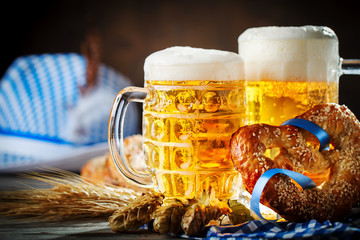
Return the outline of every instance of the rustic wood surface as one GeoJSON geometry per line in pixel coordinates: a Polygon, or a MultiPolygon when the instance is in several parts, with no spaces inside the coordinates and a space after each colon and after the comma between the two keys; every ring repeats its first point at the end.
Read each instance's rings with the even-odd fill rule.
{"type": "Polygon", "coordinates": [[[108,221],[102,220],[91,220],[93,219],[70,222],[48,222],[46,223],[38,221],[27,222],[17,221],[10,221],[7,219],[0,219],[0,239],[4,240],[31,239],[119,239],[139,239],[137,240],[145,239],[149,240],[156,239],[181,239],[164,234],[160,234],[149,230],[140,230],[123,233],[116,233],[111,231],[108,221]]]}
{"type": "MultiPolygon", "coordinates": [[[[35,239],[115,239],[120,240],[124,239],[139,240],[145,239],[149,240],[156,239],[182,239],[184,238],[169,236],[171,235],[157,233],[150,230],[143,229],[124,233],[118,233],[112,232],[107,219],[89,219],[72,221],[60,222],[28,221],[17,221],[6,218],[0,217],[0,240],[35,239]]],[[[14,190],[19,187],[27,185],[36,186],[36,181],[28,179],[19,178],[17,174],[0,174],[0,192],[6,190],[14,190]]],[[[353,225],[360,227],[360,202],[352,211],[353,225]]],[[[44,185],[39,185],[39,187],[47,187],[44,185]]]]}
{"type": "MultiPolygon", "coordinates": [[[[123,233],[116,233],[112,231],[108,222],[107,219],[88,219],[75,221],[55,222],[48,222],[32,220],[33,221],[25,221],[13,220],[1,217],[0,220],[0,240],[35,239],[118,239],[116,240],[125,239],[139,240],[144,239],[150,240],[155,239],[181,239],[164,234],[160,234],[149,230],[140,230],[123,233]]],[[[20,178],[15,174],[0,174],[0,192],[6,190],[14,190],[27,185],[36,186],[36,181],[27,179],[20,178]]],[[[44,187],[44,185],[40,185],[39,186],[44,187]]]]}

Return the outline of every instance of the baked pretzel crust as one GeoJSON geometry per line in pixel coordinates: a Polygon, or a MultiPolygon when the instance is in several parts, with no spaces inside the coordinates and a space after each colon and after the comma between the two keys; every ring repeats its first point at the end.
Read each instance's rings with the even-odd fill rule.
{"type": "MultiPolygon", "coordinates": [[[[107,185],[113,185],[133,189],[140,192],[144,192],[144,188],[140,188],[133,184],[128,182],[124,176],[120,173],[116,167],[114,162],[110,154],[106,153],[104,155],[91,159],[84,164],[81,169],[80,175],[85,178],[89,180],[93,180],[97,181],[102,182],[107,185]]],[[[142,145],[143,145],[142,135],[133,135],[124,139],[124,145],[126,156],[130,162],[131,166],[133,166],[136,170],[144,172],[146,168],[145,159],[142,145]]]]}
{"type": "Polygon", "coordinates": [[[274,168],[283,168],[304,174],[308,173],[313,174],[328,172],[328,179],[315,188],[304,190],[294,184],[289,177],[279,174],[270,179],[265,188],[261,197],[261,202],[289,221],[301,222],[313,219],[320,221],[341,219],[347,215],[354,204],[360,200],[360,124],[353,113],[345,106],[341,106],[337,104],[322,104],[314,107],[308,111],[296,117],[311,121],[323,128],[329,135],[332,149],[319,152],[316,147],[318,140],[310,133],[292,126],[274,126],[263,124],[258,124],[241,127],[233,135],[230,145],[230,155],[235,167],[241,174],[245,188],[251,193],[257,180],[266,170],[274,168]],[[264,155],[266,150],[275,148],[279,149],[279,154],[272,159],[264,155]]]}

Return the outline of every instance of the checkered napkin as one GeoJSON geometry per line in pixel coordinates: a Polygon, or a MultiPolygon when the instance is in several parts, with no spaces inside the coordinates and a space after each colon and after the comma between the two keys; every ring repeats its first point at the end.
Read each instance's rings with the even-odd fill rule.
{"type": "MultiPolygon", "coordinates": [[[[26,168],[38,164],[58,163],[65,159],[72,164],[82,155],[87,159],[101,152],[107,151],[107,131],[109,114],[116,94],[123,88],[130,85],[130,81],[123,76],[107,66],[99,65],[96,87],[90,92],[84,95],[79,90],[86,85],[86,61],[84,57],[78,54],[69,53],[67,54],[45,54],[20,57],[13,62],[1,80],[0,85],[0,172],[17,168],[26,168]]],[[[131,119],[127,125],[125,135],[135,134],[137,119],[136,107],[130,105],[128,114],[131,119]]],[[[58,166],[62,167],[67,164],[63,162],[58,166]]],[[[77,167],[83,164],[78,162],[77,167]]]]}
{"type": "Polygon", "coordinates": [[[313,220],[303,223],[283,223],[283,224],[271,222],[264,220],[253,220],[239,227],[222,227],[212,226],[208,232],[206,239],[212,240],[229,239],[227,240],[244,239],[355,239],[356,237],[360,237],[360,229],[358,228],[349,226],[344,223],[338,222],[331,223],[330,221],[326,221],[323,223],[313,220]]]}
{"type": "Polygon", "coordinates": [[[342,222],[334,222],[326,221],[322,223],[315,220],[313,220],[303,223],[298,223],[278,222],[263,220],[253,220],[241,225],[231,226],[213,226],[209,227],[202,233],[202,237],[193,237],[184,234],[179,237],[198,240],[241,240],[268,239],[360,239],[360,208],[354,208],[347,219],[342,222]]]}

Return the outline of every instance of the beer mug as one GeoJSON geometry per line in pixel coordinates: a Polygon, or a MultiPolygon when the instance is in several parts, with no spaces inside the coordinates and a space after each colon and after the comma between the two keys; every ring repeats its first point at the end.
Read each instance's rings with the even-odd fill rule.
{"type": "Polygon", "coordinates": [[[302,113],[317,104],[334,102],[338,104],[338,82],[341,74],[360,74],[359,67],[360,60],[344,60],[339,57],[337,36],[332,30],[326,27],[314,26],[304,26],[300,27],[271,27],[249,28],[238,37],[239,55],[243,58],[246,84],[247,124],[262,123],[277,125],[302,113]]]}
{"type": "Polygon", "coordinates": [[[200,195],[202,191],[211,188],[215,189],[216,196],[222,199],[228,199],[235,195],[239,187],[239,175],[228,156],[229,143],[232,135],[245,122],[245,108],[244,103],[245,97],[243,67],[243,63],[238,54],[224,51],[185,47],[172,47],[154,53],[147,57],[144,64],[145,80],[144,88],[131,87],[123,89],[116,98],[111,113],[109,125],[109,143],[111,155],[120,171],[128,180],[137,185],[146,188],[154,187],[168,197],[180,197],[190,198],[200,195]],[[139,173],[132,168],[124,154],[123,139],[124,117],[127,106],[131,102],[143,102],[143,134],[145,155],[148,173],[139,173]],[[150,175],[152,180],[152,184],[147,184],[150,175]]]}

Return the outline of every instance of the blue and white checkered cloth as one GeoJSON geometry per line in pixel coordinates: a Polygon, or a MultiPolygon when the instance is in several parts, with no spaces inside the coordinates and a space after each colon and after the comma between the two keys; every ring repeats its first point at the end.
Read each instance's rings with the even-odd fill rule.
{"type": "MultiPolygon", "coordinates": [[[[360,208],[353,208],[349,216],[342,222],[334,222],[326,221],[322,223],[315,220],[301,223],[278,222],[263,220],[255,220],[247,222],[246,223],[234,226],[212,226],[208,227],[202,232],[202,236],[192,237],[184,234],[178,237],[199,240],[244,240],[267,239],[317,239],[315,240],[324,239],[360,239],[360,208]]],[[[147,226],[146,229],[152,229],[151,226],[147,226]]]]}
{"type": "MultiPolygon", "coordinates": [[[[35,164],[46,165],[50,162],[54,163],[66,159],[73,164],[80,156],[84,156],[86,159],[101,152],[107,151],[107,133],[109,114],[116,94],[123,88],[132,84],[129,80],[104,64],[99,67],[96,86],[90,94],[81,94],[79,87],[84,87],[86,83],[86,59],[79,54],[67,53],[65,54],[45,54],[20,57],[13,62],[1,80],[0,85],[0,171],[22,168],[28,169],[35,164]]],[[[135,134],[137,130],[138,113],[136,111],[136,107],[131,104],[127,116],[131,120],[126,129],[125,136],[135,134]]],[[[59,167],[65,166],[64,161],[59,167]]]]}
{"type": "Polygon", "coordinates": [[[330,221],[326,221],[323,223],[313,220],[303,223],[276,223],[263,220],[253,220],[239,227],[222,227],[212,226],[209,230],[206,239],[211,240],[217,240],[226,239],[230,240],[247,239],[316,239],[353,239],[360,237],[360,229],[358,228],[349,226],[344,223],[338,222],[331,223],[330,221]]]}

